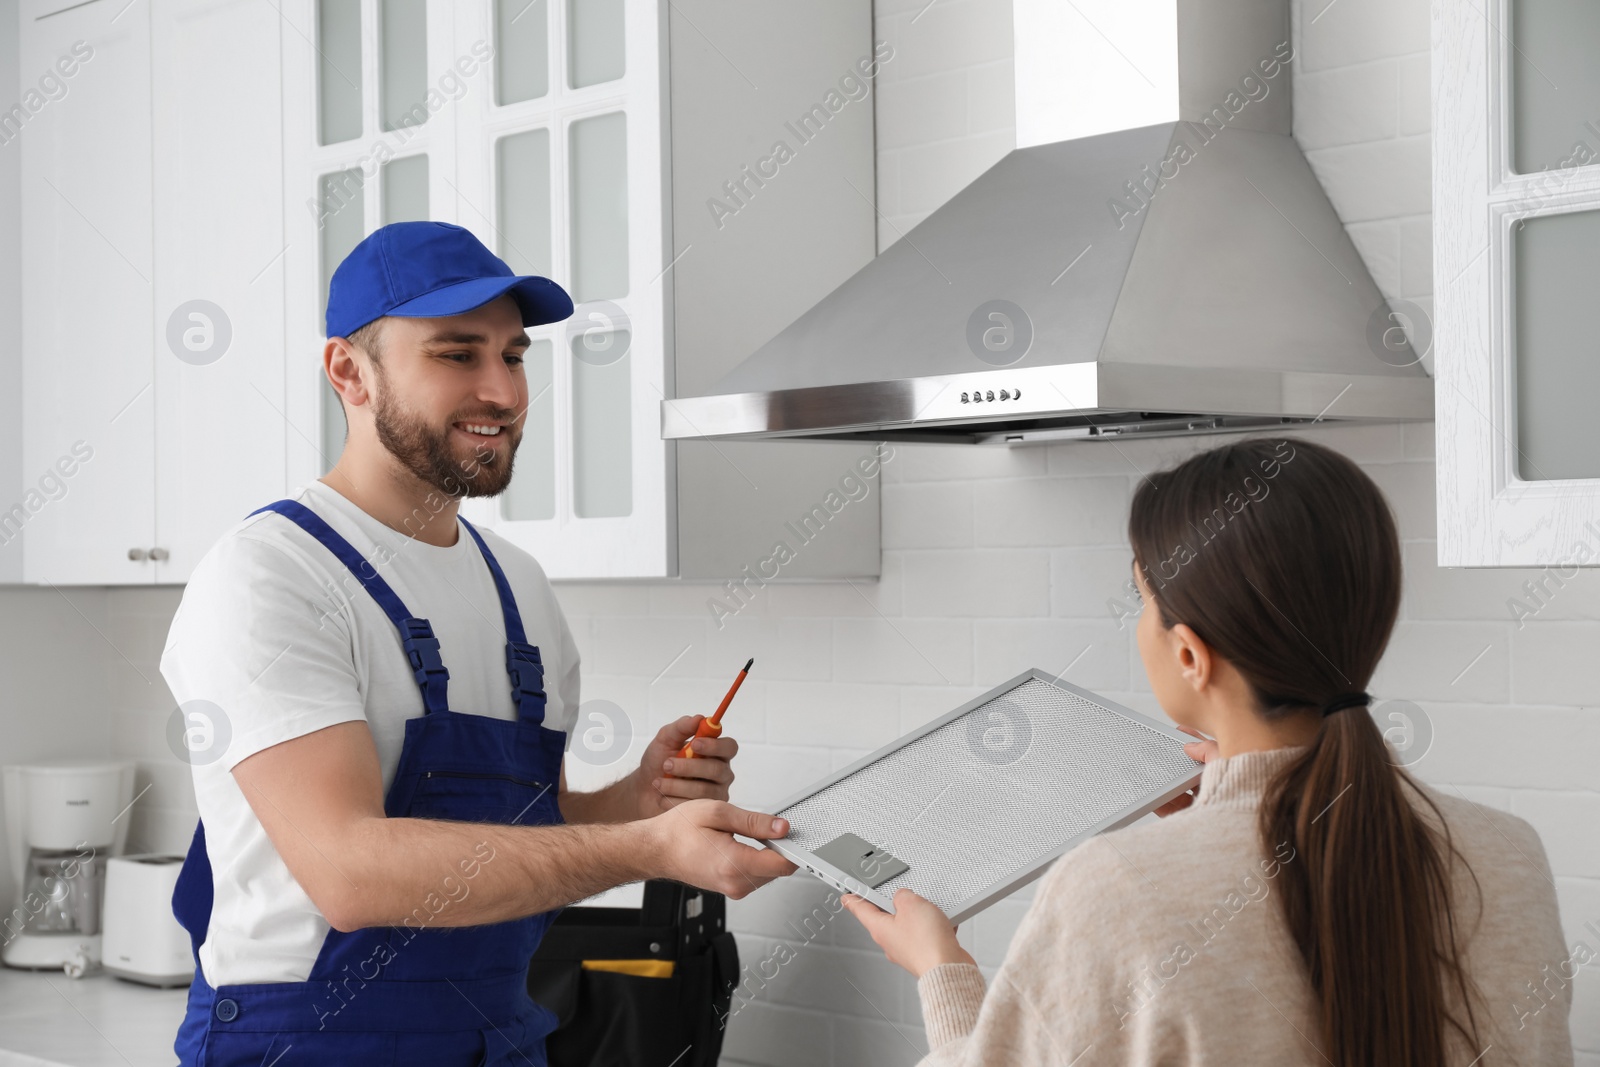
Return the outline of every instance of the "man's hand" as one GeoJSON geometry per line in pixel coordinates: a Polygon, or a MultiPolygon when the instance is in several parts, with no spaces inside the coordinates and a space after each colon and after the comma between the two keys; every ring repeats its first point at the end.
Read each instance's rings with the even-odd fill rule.
{"type": "Polygon", "coordinates": [[[734,779],[731,761],[738,751],[738,742],[730,737],[696,737],[691,746],[697,757],[685,759],[676,754],[695,734],[705,716],[693,715],[680,718],[662,728],[647,748],[635,773],[635,786],[641,818],[650,818],[693,799],[729,800],[729,785],[734,779]]]}
{"type": "Polygon", "coordinates": [[[654,854],[652,866],[663,877],[739,899],[776,878],[794,873],[798,867],[773,850],[752,847],[734,839],[734,833],[760,840],[786,837],[789,829],[788,821],[714,800],[686,800],[648,820],[654,854]]]}

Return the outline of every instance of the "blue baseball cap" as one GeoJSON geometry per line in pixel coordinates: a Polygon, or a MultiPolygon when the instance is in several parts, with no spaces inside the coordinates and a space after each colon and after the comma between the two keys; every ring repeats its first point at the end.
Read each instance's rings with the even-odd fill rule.
{"type": "Polygon", "coordinates": [[[328,337],[345,337],[382,316],[439,317],[464,313],[509,292],[520,306],[524,327],[564,320],[573,313],[573,301],[561,286],[545,277],[517,275],[464,227],[436,221],[407,221],[384,225],[362,240],[338,266],[331,277],[325,323],[328,337]]]}

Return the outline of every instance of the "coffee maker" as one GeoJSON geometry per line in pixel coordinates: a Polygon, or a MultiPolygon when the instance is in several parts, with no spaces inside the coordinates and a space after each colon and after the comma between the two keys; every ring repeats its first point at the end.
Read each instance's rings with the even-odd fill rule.
{"type": "Polygon", "coordinates": [[[124,761],[72,761],[0,768],[5,806],[6,838],[12,872],[14,906],[9,914],[0,915],[0,962],[16,968],[61,970],[76,978],[100,963],[102,906],[107,858],[122,852],[130,819],[125,812],[132,802],[134,764],[124,761]]]}

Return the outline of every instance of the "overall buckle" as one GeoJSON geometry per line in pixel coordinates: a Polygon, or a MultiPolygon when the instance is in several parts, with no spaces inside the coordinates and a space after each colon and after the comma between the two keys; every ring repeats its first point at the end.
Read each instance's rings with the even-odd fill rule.
{"type": "Polygon", "coordinates": [[[423,693],[424,702],[428,711],[446,709],[446,687],[449,674],[443,663],[438,639],[434,635],[428,620],[421,618],[408,618],[401,623],[402,643],[417,682],[423,693]]]}
{"type": "Polygon", "coordinates": [[[522,717],[542,721],[546,698],[546,693],[543,688],[544,671],[539,650],[536,646],[522,642],[507,642],[506,651],[507,672],[510,678],[513,698],[522,717]]]}

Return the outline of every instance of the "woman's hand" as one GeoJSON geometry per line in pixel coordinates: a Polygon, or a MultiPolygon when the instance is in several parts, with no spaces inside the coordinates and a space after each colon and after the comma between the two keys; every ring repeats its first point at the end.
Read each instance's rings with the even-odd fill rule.
{"type": "MultiPolygon", "coordinates": [[[[1181,725],[1176,728],[1201,740],[1184,744],[1185,753],[1192,759],[1203,764],[1218,757],[1218,747],[1215,741],[1204,737],[1200,732],[1181,725]]],[[[1157,816],[1164,817],[1189,807],[1195,799],[1195,790],[1189,790],[1154,810],[1157,816]]]]}
{"type": "Polygon", "coordinates": [[[892,899],[897,912],[891,914],[881,910],[871,902],[854,894],[844,894],[842,901],[886,955],[888,960],[918,978],[940,964],[954,962],[975,963],[974,959],[958,942],[955,928],[936,905],[907,888],[899,888],[892,899]]]}

